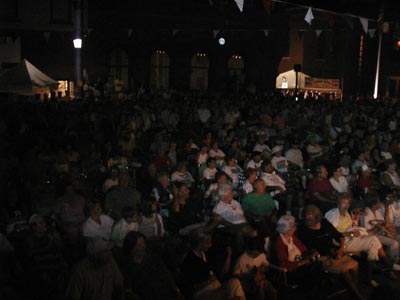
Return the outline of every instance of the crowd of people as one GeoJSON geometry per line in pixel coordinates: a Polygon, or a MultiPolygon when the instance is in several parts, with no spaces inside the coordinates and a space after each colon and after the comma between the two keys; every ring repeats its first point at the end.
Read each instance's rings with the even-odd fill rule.
{"type": "Polygon", "coordinates": [[[365,264],[368,271],[364,279],[366,284],[375,287],[385,284],[373,276],[378,271],[386,281],[395,281],[399,270],[400,214],[400,180],[397,169],[400,158],[400,107],[390,99],[373,101],[360,97],[338,102],[327,99],[296,99],[280,94],[200,94],[165,90],[157,93],[142,92],[130,97],[91,96],[82,101],[4,102],[0,111],[0,172],[3,194],[0,206],[1,223],[0,240],[0,299],[64,299],[68,300],[155,299],[291,299],[290,287],[299,287],[297,298],[318,299],[325,297],[324,278],[329,277],[343,282],[348,294],[358,299],[367,299],[367,292],[358,285],[358,265],[365,264]],[[283,285],[269,273],[273,268],[284,273],[287,283],[283,285]]]}

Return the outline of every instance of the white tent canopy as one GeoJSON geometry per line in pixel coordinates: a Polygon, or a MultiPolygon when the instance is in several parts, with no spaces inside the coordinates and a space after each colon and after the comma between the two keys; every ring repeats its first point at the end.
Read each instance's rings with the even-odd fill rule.
{"type": "Polygon", "coordinates": [[[41,71],[33,65],[27,60],[23,58],[23,61],[13,68],[9,70],[4,73],[1,79],[0,89],[5,92],[13,93],[23,95],[31,95],[35,94],[38,90],[42,90],[45,88],[50,90],[58,88],[58,82],[48,76],[41,71]]]}
{"type": "MultiPolygon", "coordinates": [[[[296,81],[296,73],[293,69],[286,72],[279,74],[276,79],[276,88],[279,89],[295,89],[296,81]]],[[[305,78],[311,77],[301,72],[298,72],[298,88],[303,88],[305,85],[305,78]]]]}

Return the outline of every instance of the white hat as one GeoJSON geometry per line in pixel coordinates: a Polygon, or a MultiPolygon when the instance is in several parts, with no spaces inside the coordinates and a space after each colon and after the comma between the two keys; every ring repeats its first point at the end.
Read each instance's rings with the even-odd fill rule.
{"type": "Polygon", "coordinates": [[[86,251],[88,255],[92,255],[110,250],[114,247],[115,243],[113,241],[107,240],[100,238],[92,238],[87,241],[86,250],[86,251]]]}
{"type": "Polygon", "coordinates": [[[361,166],[361,169],[363,172],[369,170],[369,169],[368,165],[364,164],[361,166]]]}
{"type": "Polygon", "coordinates": [[[272,148],[272,153],[276,153],[283,150],[283,147],[279,145],[275,146],[272,148]]]}

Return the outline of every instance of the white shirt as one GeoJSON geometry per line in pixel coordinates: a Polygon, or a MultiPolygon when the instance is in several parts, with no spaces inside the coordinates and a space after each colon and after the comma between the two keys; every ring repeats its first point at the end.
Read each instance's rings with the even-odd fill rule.
{"type": "Polygon", "coordinates": [[[251,193],[254,189],[253,184],[251,183],[247,180],[246,180],[242,187],[242,188],[244,192],[244,194],[246,194],[251,193]]]}
{"type": "Polygon", "coordinates": [[[118,247],[122,247],[123,245],[123,241],[127,233],[131,231],[138,231],[139,226],[137,222],[127,223],[125,219],[123,218],[115,224],[112,230],[111,239],[115,241],[118,247]]]}
{"type": "Polygon", "coordinates": [[[339,178],[339,182],[337,181],[332,177],[329,180],[334,188],[337,192],[342,193],[348,192],[348,184],[346,179],[344,176],[340,176],[339,178]]]}
{"type": "Polygon", "coordinates": [[[247,168],[251,168],[258,169],[260,168],[262,163],[263,163],[263,160],[258,161],[260,162],[255,162],[253,159],[251,160],[247,163],[247,168]]]}
{"type": "Polygon", "coordinates": [[[240,203],[235,200],[231,200],[233,201],[229,204],[228,204],[222,201],[219,201],[215,206],[213,212],[222,216],[222,218],[229,222],[233,224],[241,224],[246,222],[246,218],[245,218],[243,210],[240,204],[240,203]]]}
{"type": "Polygon", "coordinates": [[[220,157],[225,157],[225,153],[221,150],[219,149],[218,148],[216,152],[214,149],[211,149],[209,152],[209,157],[213,158],[220,157]]]}
{"type": "Polygon", "coordinates": [[[102,214],[100,217],[101,225],[96,222],[90,217],[84,222],[82,226],[83,236],[93,238],[102,238],[100,239],[110,240],[111,237],[112,227],[114,223],[114,220],[107,215],[102,214]]]}
{"type": "Polygon", "coordinates": [[[271,159],[271,163],[277,172],[284,173],[288,172],[288,164],[287,160],[284,156],[280,156],[280,157],[275,156],[271,159]]]}
{"type": "Polygon", "coordinates": [[[285,183],[285,181],[279,176],[273,173],[263,173],[262,172],[261,177],[264,181],[267,187],[270,186],[275,186],[283,188],[285,190],[286,190],[285,183]]]}
{"type": "Polygon", "coordinates": [[[233,274],[236,275],[243,275],[248,274],[253,271],[254,267],[258,267],[263,266],[268,267],[269,263],[266,257],[265,253],[261,253],[256,257],[254,258],[248,255],[245,251],[237,260],[235,265],[233,269],[233,274]]]}
{"type": "Polygon", "coordinates": [[[230,166],[226,166],[221,170],[224,172],[232,179],[232,182],[235,187],[238,185],[239,179],[239,174],[242,174],[243,172],[241,168],[238,166],[236,165],[232,167],[230,166]]]}
{"type": "MultiPolygon", "coordinates": [[[[390,204],[388,208],[389,221],[396,227],[400,227],[400,204],[399,202],[395,202],[391,204],[390,204]]],[[[382,208],[381,212],[384,217],[385,214],[385,208],[383,205],[382,208]]]]}
{"type": "Polygon", "coordinates": [[[217,171],[217,168],[215,168],[211,169],[207,167],[208,168],[204,169],[203,174],[203,178],[207,180],[211,180],[215,179],[215,175],[217,171]]]}
{"type": "Polygon", "coordinates": [[[200,153],[198,157],[197,162],[199,164],[205,164],[207,161],[208,157],[208,153],[203,153],[205,154],[200,153]]]}
{"type": "Polygon", "coordinates": [[[362,223],[364,227],[368,230],[373,228],[376,226],[373,224],[371,224],[371,221],[377,220],[382,221],[384,221],[384,217],[382,214],[381,210],[376,210],[375,213],[369,208],[367,208],[369,207],[365,208],[364,213],[362,217],[362,223]]]}
{"type": "Polygon", "coordinates": [[[271,153],[271,150],[268,145],[264,144],[256,144],[253,149],[254,152],[264,152],[264,151],[266,152],[271,153]]]}

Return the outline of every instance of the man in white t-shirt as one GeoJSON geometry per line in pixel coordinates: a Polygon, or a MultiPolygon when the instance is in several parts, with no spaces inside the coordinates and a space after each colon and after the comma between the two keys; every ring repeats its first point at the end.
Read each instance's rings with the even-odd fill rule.
{"type": "Polygon", "coordinates": [[[252,153],[252,159],[247,163],[246,168],[246,169],[251,168],[258,170],[263,162],[263,160],[261,158],[261,153],[256,151],[252,153]]]}
{"type": "Polygon", "coordinates": [[[222,225],[237,224],[241,224],[246,223],[246,219],[242,208],[239,202],[233,199],[233,191],[231,185],[224,184],[219,187],[218,191],[219,201],[215,206],[213,211],[214,215],[218,215],[222,217],[223,221],[221,223],[222,225]]]}

